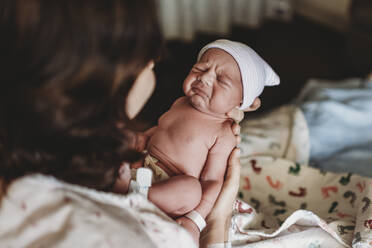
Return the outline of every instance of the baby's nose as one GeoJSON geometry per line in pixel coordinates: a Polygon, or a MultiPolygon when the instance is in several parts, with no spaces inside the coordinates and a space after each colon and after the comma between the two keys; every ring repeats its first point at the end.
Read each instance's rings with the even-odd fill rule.
{"type": "Polygon", "coordinates": [[[204,73],[206,74],[203,74],[199,77],[200,81],[208,85],[208,86],[212,86],[214,78],[213,77],[213,76],[208,73],[204,73]]]}

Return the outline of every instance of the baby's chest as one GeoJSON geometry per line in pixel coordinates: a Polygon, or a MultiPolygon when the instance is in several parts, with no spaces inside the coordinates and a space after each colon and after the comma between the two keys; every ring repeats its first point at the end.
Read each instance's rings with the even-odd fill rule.
{"type": "Polygon", "coordinates": [[[208,148],[212,146],[216,139],[218,131],[220,127],[214,123],[197,119],[189,118],[185,117],[177,118],[172,119],[172,118],[167,119],[167,118],[160,120],[159,124],[162,128],[166,129],[168,133],[171,138],[175,138],[188,147],[199,147],[202,145],[207,146],[208,148]]]}

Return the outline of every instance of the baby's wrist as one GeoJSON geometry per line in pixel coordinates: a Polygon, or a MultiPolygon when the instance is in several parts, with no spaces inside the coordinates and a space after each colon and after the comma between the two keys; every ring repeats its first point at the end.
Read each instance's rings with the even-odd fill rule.
{"type": "Polygon", "coordinates": [[[193,210],[194,211],[191,211],[187,214],[184,216],[188,219],[195,225],[200,232],[205,228],[206,224],[205,220],[197,211],[193,210]]]}
{"type": "Polygon", "coordinates": [[[193,229],[195,231],[200,233],[201,232],[199,228],[195,223],[194,221],[193,223],[193,221],[189,219],[189,224],[193,229]]]}

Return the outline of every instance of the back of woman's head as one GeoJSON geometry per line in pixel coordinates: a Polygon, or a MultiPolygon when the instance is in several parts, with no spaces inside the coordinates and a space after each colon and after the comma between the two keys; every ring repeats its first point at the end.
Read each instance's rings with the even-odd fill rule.
{"type": "Polygon", "coordinates": [[[24,175],[37,172],[53,175],[66,181],[105,190],[113,182],[116,171],[122,161],[136,159],[138,154],[131,152],[126,141],[125,131],[117,129],[117,121],[128,121],[124,112],[125,98],[135,78],[150,60],[158,58],[161,41],[155,14],[154,3],[149,0],[21,0],[3,0],[0,4],[0,126],[0,174],[7,183],[24,175]]]}

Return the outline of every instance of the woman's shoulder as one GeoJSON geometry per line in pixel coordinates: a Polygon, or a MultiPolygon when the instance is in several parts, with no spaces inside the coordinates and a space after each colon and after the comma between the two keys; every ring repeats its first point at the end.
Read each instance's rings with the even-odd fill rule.
{"type": "Polygon", "coordinates": [[[76,244],[86,247],[91,247],[98,243],[105,247],[120,246],[124,243],[129,247],[173,247],[177,241],[168,235],[185,239],[189,238],[181,228],[145,198],[138,194],[120,195],[104,192],[65,183],[54,178],[42,175],[34,175],[22,178],[13,182],[10,186],[7,194],[3,199],[0,209],[0,240],[10,245],[25,246],[37,240],[41,245],[52,244],[56,246],[76,244]],[[164,246],[159,242],[167,236],[168,245],[164,246]]]}

